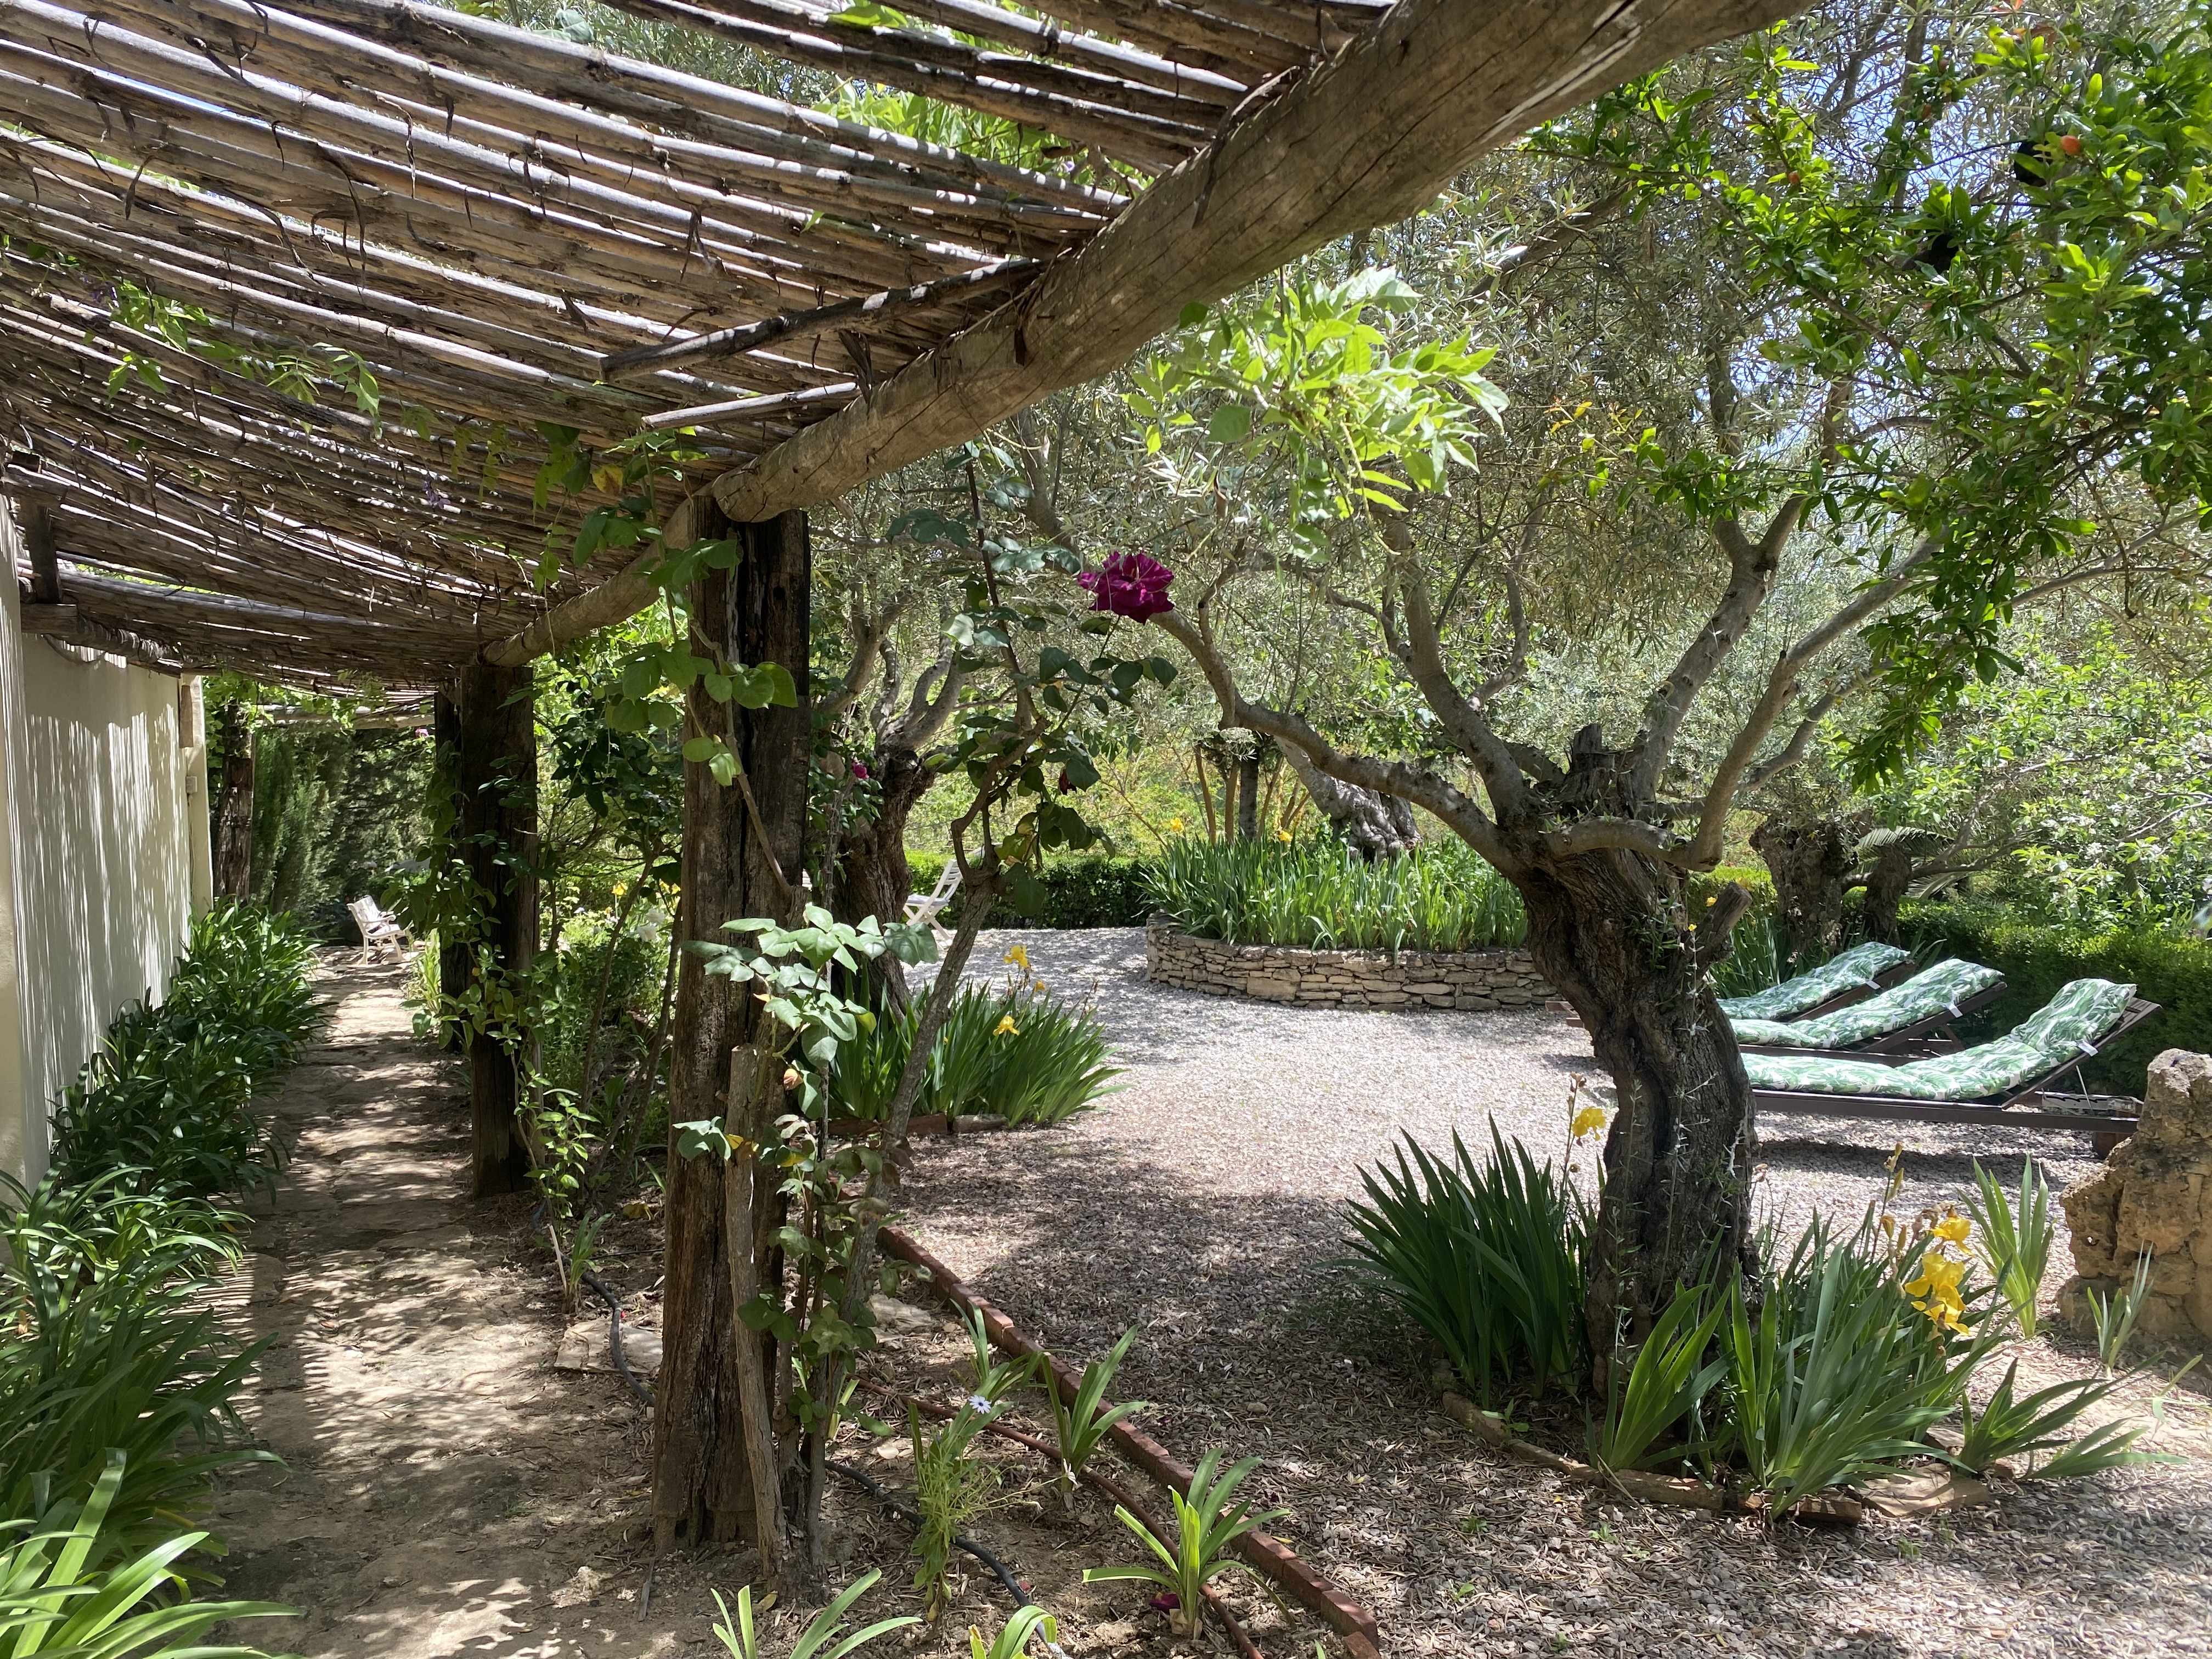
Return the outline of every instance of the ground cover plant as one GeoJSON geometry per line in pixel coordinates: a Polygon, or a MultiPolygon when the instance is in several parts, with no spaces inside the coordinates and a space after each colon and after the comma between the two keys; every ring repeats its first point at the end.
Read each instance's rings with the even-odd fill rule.
{"type": "MultiPolygon", "coordinates": [[[[1007,952],[1011,971],[1000,986],[964,985],[951,1003],[932,1047],[915,1107],[921,1114],[997,1115],[1011,1127],[1055,1124],[1093,1106],[1109,1091],[1119,1069],[1109,1064],[1104,1026],[1088,1005],[1064,1001],[1029,971],[1027,952],[1018,945],[1007,952]]],[[[826,1082],[840,1115],[870,1122],[880,1118],[904,1071],[921,1016],[920,1007],[881,1012],[837,1050],[826,1082]]]]}
{"type": "Polygon", "coordinates": [[[1175,838],[1147,868],[1153,902],[1186,933],[1233,943],[1323,950],[1462,951],[1516,945],[1526,937],[1526,919],[1519,896],[1497,871],[1461,842],[1437,843],[1389,858],[1366,860],[1334,836],[1317,836],[1283,842],[1242,841],[1212,842],[1192,836],[1175,838]]]}
{"type": "Polygon", "coordinates": [[[0,1319],[14,1339],[0,1346],[0,1534],[18,1538],[0,1558],[0,1626],[9,1654],[218,1658],[250,1650],[205,1644],[206,1632],[226,1620],[289,1613],[271,1605],[195,1600],[216,1541],[190,1523],[222,1468],[267,1456],[250,1447],[234,1402],[261,1349],[227,1334],[200,1294],[241,1257],[245,1218],[228,1200],[272,1181],[277,1149],[252,1103],[313,1032],[319,1013],[308,975],[313,952],[287,920],[227,902],[198,920],[163,1001],[125,1009],[61,1104],[55,1170],[34,1188],[10,1181],[0,1199],[0,1319]]]}
{"type": "MultiPolygon", "coordinates": [[[[2137,1444],[2152,1425],[2079,1422],[2117,1389],[2110,1370],[2019,1395],[2015,1360],[1978,1407],[1969,1389],[2008,1337],[2034,1334],[2034,1286],[2024,1274],[2048,1257],[2054,1230],[2046,1191],[2030,1168],[2012,1195],[1977,1164],[1978,1195],[1970,1211],[1897,1215],[1890,1204],[1902,1181],[1899,1152],[1886,1194],[1848,1231],[1817,1218],[1785,1249],[1765,1238],[1755,1279],[1717,1261],[1676,1289],[1647,1331],[1616,1326],[1602,1396],[1585,1400],[1583,1439],[1598,1468],[1661,1472],[1761,1496],[1771,1515],[1822,1492],[1863,1484],[1918,1461],[1980,1472],[2002,1461],[2034,1478],[2070,1478],[2149,1461],[2137,1444]]],[[[1356,1271],[1433,1340],[1460,1383],[1489,1408],[1580,1389],[1586,1370],[1576,1352],[1589,1212],[1571,1182],[1493,1130],[1492,1158],[1479,1164],[1458,1141],[1446,1160],[1407,1140],[1392,1164],[1362,1171],[1369,1200],[1348,1207],[1356,1271]]],[[[2117,1305],[2100,1322],[2116,1358],[2128,1309],[2117,1305]]],[[[1594,1137],[1601,1125],[1583,1123],[1575,1138],[1594,1137]]],[[[1549,1431],[1571,1433],[1555,1413],[1549,1431]]]]}
{"type": "Polygon", "coordinates": [[[293,1059],[317,1026],[319,1011],[307,975],[313,947],[288,921],[249,905],[225,900],[196,920],[164,999],[135,1004],[118,1016],[58,1106],[53,1126],[55,1168],[65,1185],[80,1186],[125,1169],[141,1189],[206,1195],[266,1184],[279,1153],[253,1103],[254,1095],[293,1059]]]}

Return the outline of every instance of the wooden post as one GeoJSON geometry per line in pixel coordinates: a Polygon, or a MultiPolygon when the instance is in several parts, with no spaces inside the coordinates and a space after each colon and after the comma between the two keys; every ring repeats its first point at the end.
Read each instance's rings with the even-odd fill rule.
{"type": "MultiPolygon", "coordinates": [[[[534,957],[537,937],[536,819],[536,750],[531,671],[475,665],[463,671],[459,684],[458,778],[460,840],[472,878],[485,896],[489,914],[468,971],[472,978],[526,975],[534,957]]],[[[527,1151],[516,1119],[520,1091],[518,1056],[496,1032],[475,1032],[467,1040],[473,1146],[472,1188],[477,1197],[519,1190],[527,1178],[527,1151]]]]}
{"type": "Polygon", "coordinates": [[[221,704],[218,720],[222,751],[222,776],[214,806],[212,865],[212,890],[216,896],[243,900],[250,896],[254,791],[254,736],[245,718],[243,705],[235,700],[221,704]]]}
{"type": "MultiPolygon", "coordinates": [[[[767,836],[763,847],[739,788],[718,785],[706,764],[687,763],[679,938],[727,939],[723,921],[756,915],[796,920],[793,891],[802,870],[810,728],[806,673],[811,567],[805,514],[732,527],[711,513],[696,528],[701,538],[738,535],[745,550],[734,572],[708,572],[688,592],[693,652],[750,665],[774,660],[788,669],[799,690],[799,707],[749,712],[714,702],[695,686],[687,701],[687,734],[722,734],[738,754],[767,836]]],[[[696,1543],[729,1540],[757,1531],[744,1437],[738,1344],[755,1338],[734,1317],[723,1168],[708,1158],[688,1163],[675,1152],[672,1132],[666,1197],[662,1368],[657,1389],[653,1473],[655,1547],[664,1548],[681,1535],[696,1543]]],[[[708,977],[702,960],[687,952],[680,960],[671,1054],[671,1123],[733,1117],[741,1134],[757,1104],[728,1100],[732,1052],[752,1035],[754,1002],[728,979],[708,977]]]]}
{"type": "MultiPolygon", "coordinates": [[[[461,734],[458,682],[453,687],[437,690],[433,699],[434,767],[432,781],[434,817],[447,813],[447,855],[459,841],[459,750],[461,734]]],[[[438,967],[441,993],[456,993],[466,984],[471,957],[466,943],[456,938],[441,937],[438,967]]],[[[439,1021],[441,1047],[449,1052],[459,1053],[463,1045],[460,1023],[450,1018],[439,1021]]]]}

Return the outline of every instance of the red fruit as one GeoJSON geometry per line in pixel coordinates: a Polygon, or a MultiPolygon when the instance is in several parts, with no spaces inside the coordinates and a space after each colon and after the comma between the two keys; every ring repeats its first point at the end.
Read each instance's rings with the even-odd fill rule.
{"type": "Polygon", "coordinates": [[[2059,141],[2059,149],[2068,156],[2078,156],[2084,148],[2079,136],[2070,135],[2063,136],[2059,141]]]}

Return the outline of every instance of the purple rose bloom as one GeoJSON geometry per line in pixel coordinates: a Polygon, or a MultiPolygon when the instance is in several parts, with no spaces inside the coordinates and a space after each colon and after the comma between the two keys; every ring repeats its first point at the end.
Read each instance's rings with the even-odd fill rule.
{"type": "Polygon", "coordinates": [[[1175,574],[1156,559],[1138,552],[1107,555],[1099,571],[1079,573],[1075,580],[1094,595],[1091,610],[1105,611],[1141,623],[1175,608],[1165,592],[1175,574]]]}
{"type": "Polygon", "coordinates": [[[867,781],[871,775],[866,765],[855,761],[851,766],[851,775],[858,781],[867,781]]]}

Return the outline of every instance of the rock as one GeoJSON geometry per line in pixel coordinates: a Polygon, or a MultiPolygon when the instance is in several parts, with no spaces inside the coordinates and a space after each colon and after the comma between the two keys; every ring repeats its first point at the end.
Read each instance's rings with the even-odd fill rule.
{"type": "Polygon", "coordinates": [[[588,1604],[596,1601],[605,1576],[587,1565],[580,1568],[568,1582],[553,1592],[550,1598],[552,1605],[557,1607],[570,1607],[588,1604]]]}
{"type": "MultiPolygon", "coordinates": [[[[553,1362],[556,1370],[614,1373],[615,1368],[610,1350],[608,1318],[600,1312],[568,1328],[553,1362]]],[[[662,1362],[662,1343],[659,1331],[626,1324],[623,1329],[623,1356],[631,1371],[642,1379],[657,1374],[662,1362]]]]}
{"type": "Polygon", "coordinates": [[[931,1334],[939,1328],[939,1320],[928,1310],[879,1293],[870,1297],[870,1310],[877,1332],[885,1335],[922,1335],[931,1334]]]}
{"type": "Polygon", "coordinates": [[[2142,1110],[2136,1132],[2113,1152],[2106,1165],[2062,1194],[2076,1276],[2061,1291],[2061,1312],[2080,1327],[2089,1322],[2085,1291],[2092,1287],[2110,1297],[2127,1291],[2142,1257],[2151,1258],[2150,1284],[2135,1328],[2146,1336],[2201,1346],[2212,1344],[2212,1056],[2172,1048],[2160,1054],[2148,1067],[2142,1110]]]}
{"type": "Polygon", "coordinates": [[[998,1114],[973,1113],[953,1117],[949,1120],[948,1127],[951,1133],[961,1134],[1003,1131],[1008,1127],[1006,1117],[998,1114]]]}

